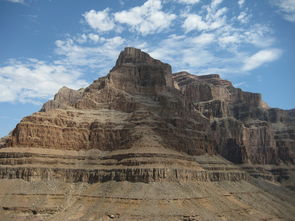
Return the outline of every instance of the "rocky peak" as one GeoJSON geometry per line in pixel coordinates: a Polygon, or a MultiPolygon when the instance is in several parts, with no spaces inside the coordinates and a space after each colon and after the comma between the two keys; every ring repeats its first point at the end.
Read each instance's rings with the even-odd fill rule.
{"type": "Polygon", "coordinates": [[[115,65],[118,66],[125,64],[162,64],[162,62],[158,60],[154,59],[148,54],[144,52],[139,49],[134,48],[130,47],[126,47],[120,54],[115,65]]]}
{"type": "Polygon", "coordinates": [[[109,75],[111,82],[116,88],[124,90],[130,93],[138,93],[155,92],[156,89],[161,88],[170,87],[174,87],[174,85],[172,77],[171,66],[158,60],[153,58],[148,54],[136,48],[126,47],[120,54],[117,60],[115,67],[111,71],[109,75]]]}
{"type": "Polygon", "coordinates": [[[41,111],[45,111],[44,112],[54,109],[58,108],[62,108],[66,109],[68,107],[72,106],[82,97],[84,90],[83,88],[82,88],[78,90],[74,90],[64,86],[65,87],[62,87],[54,97],[54,99],[49,101],[45,103],[41,109],[41,111]]]}
{"type": "Polygon", "coordinates": [[[135,48],[126,48],[120,55],[116,65],[107,76],[97,79],[86,89],[74,90],[64,87],[58,91],[53,100],[44,104],[42,111],[24,118],[8,136],[0,140],[0,221],[31,220],[63,221],[76,220],[265,220],[294,220],[295,162],[295,110],[285,111],[277,108],[265,109],[260,107],[261,95],[234,88],[230,82],[222,79],[217,75],[198,76],[183,72],[171,74],[170,66],[155,59],[135,48]]]}

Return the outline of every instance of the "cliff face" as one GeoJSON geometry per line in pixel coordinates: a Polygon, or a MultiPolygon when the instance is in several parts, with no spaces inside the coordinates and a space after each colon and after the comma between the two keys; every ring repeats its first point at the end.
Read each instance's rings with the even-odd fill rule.
{"type": "MultiPolygon", "coordinates": [[[[281,209],[272,213],[270,218],[264,208],[243,212],[242,219],[250,219],[251,214],[257,213],[261,219],[278,218],[285,212],[287,217],[292,217],[289,208],[291,204],[282,206],[272,202],[272,198],[260,189],[254,191],[253,177],[260,177],[290,188],[294,188],[295,110],[286,111],[268,107],[261,99],[259,94],[244,92],[216,75],[197,76],[184,72],[172,74],[170,65],[164,63],[135,48],[126,48],[119,56],[115,66],[107,76],[100,78],[84,89],[74,90],[64,87],[58,91],[54,98],[43,105],[41,111],[24,118],[8,136],[0,140],[0,179],[17,180],[21,179],[30,182],[62,182],[76,184],[91,185],[108,182],[118,182],[125,186],[124,181],[133,183],[136,192],[140,185],[154,183],[166,183],[158,188],[147,186],[154,195],[150,200],[161,203],[156,196],[159,189],[180,188],[179,196],[169,192],[167,197],[175,200],[190,195],[179,183],[189,182],[188,188],[195,189],[201,183],[211,186],[212,194],[208,199],[214,201],[213,193],[223,191],[228,194],[233,185],[240,185],[241,190],[252,189],[247,194],[262,191],[261,200],[266,197],[273,207],[281,209]]],[[[240,202],[232,206],[237,199],[232,200],[224,210],[233,211],[224,217],[233,216],[240,220],[233,208],[242,207],[240,202]]],[[[2,206],[9,215],[11,210],[23,213],[22,206],[14,206],[2,206]]],[[[204,219],[219,220],[217,212],[207,211],[210,216],[201,215],[204,219]]],[[[182,220],[193,220],[194,213],[186,219],[183,214],[192,209],[183,205],[182,220]]],[[[44,209],[44,214],[60,212],[58,209],[39,208],[38,213],[44,209]]],[[[87,196],[86,202],[93,197],[103,204],[101,196],[87,196]]],[[[142,195],[135,200],[143,200],[142,205],[149,206],[142,195]]],[[[80,190],[75,190],[76,200],[81,196],[80,190]]],[[[124,197],[116,200],[124,207],[124,197]]],[[[216,204],[205,202],[210,205],[220,212],[216,204]]],[[[116,201],[110,193],[105,193],[111,200],[116,201]]],[[[247,195],[244,199],[250,204],[256,203],[248,200],[247,195]]],[[[134,193],[123,189],[127,195],[134,193]]],[[[140,212],[137,220],[144,217],[140,212]]],[[[125,200],[132,202],[129,195],[125,200]]],[[[63,209],[71,206],[62,204],[63,209]]],[[[100,219],[103,215],[97,215],[93,216],[100,219]]],[[[61,220],[67,220],[65,214],[61,220]]],[[[124,220],[133,220],[129,216],[124,220]]],[[[205,185],[202,191],[207,192],[205,185]]],[[[29,211],[35,211],[29,206],[29,211]]]]}
{"type": "Polygon", "coordinates": [[[84,150],[95,149],[106,151],[121,149],[127,149],[134,145],[137,141],[142,140],[192,155],[207,154],[219,154],[234,163],[267,164],[294,163],[295,129],[295,123],[294,110],[288,111],[270,108],[262,101],[260,94],[245,92],[235,87],[228,81],[221,79],[217,74],[202,76],[192,75],[186,72],[172,74],[170,65],[161,62],[152,58],[148,54],[133,48],[126,48],[119,56],[115,66],[108,75],[95,81],[88,87],[77,91],[64,87],[55,96],[54,100],[48,102],[42,107],[41,111],[23,119],[8,138],[2,143],[2,147],[30,147],[71,150],[84,150]]]}
{"type": "Polygon", "coordinates": [[[89,87],[77,91],[63,87],[56,95],[53,101],[46,102],[40,112],[23,119],[12,133],[4,147],[29,147],[84,150],[90,149],[113,150],[130,147],[137,140],[145,137],[149,140],[153,140],[156,135],[162,146],[193,155],[206,153],[213,154],[217,153],[235,163],[269,164],[294,163],[294,152],[295,122],[294,111],[286,111],[278,109],[270,108],[262,101],[260,94],[246,92],[234,87],[230,82],[222,79],[217,75],[197,76],[184,72],[172,74],[170,66],[152,58],[147,54],[137,49],[127,47],[119,56],[115,66],[108,75],[93,82],[89,87]]]}
{"type": "Polygon", "coordinates": [[[213,136],[217,142],[216,151],[227,159],[235,163],[271,164],[288,163],[294,163],[294,111],[286,111],[278,109],[270,108],[262,101],[260,94],[244,92],[240,89],[236,88],[229,82],[222,79],[217,75],[195,76],[185,72],[176,73],[173,77],[180,87],[183,94],[190,99],[196,111],[201,113],[204,117],[210,121],[213,136]]]}
{"type": "Polygon", "coordinates": [[[209,120],[205,118],[198,112],[194,111],[184,95],[179,90],[175,88],[170,66],[152,58],[147,54],[137,49],[127,48],[120,55],[115,66],[107,76],[99,79],[83,90],[76,91],[66,88],[60,90],[53,101],[47,102],[39,112],[23,119],[17,126],[5,147],[29,147],[84,150],[92,149],[107,150],[113,150],[132,147],[133,143],[141,139],[151,142],[158,142],[165,147],[195,155],[201,153],[215,153],[214,142],[210,136],[210,127],[209,120]]]}

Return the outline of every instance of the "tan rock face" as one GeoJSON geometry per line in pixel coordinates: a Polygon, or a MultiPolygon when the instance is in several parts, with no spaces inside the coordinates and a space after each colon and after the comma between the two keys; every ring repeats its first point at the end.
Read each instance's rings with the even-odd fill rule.
{"type": "Polygon", "coordinates": [[[199,76],[193,76],[185,72],[179,72],[172,77],[177,81],[183,94],[190,99],[193,104],[196,111],[199,112],[210,121],[212,132],[217,141],[217,152],[231,161],[237,163],[272,164],[278,164],[282,162],[289,162],[294,163],[294,119],[293,112],[276,109],[270,109],[261,99],[261,95],[256,93],[244,92],[240,89],[234,88],[230,82],[221,79],[218,75],[199,76]]]}
{"type": "Polygon", "coordinates": [[[135,48],[126,48],[120,54],[115,66],[107,76],[100,78],[84,89],[74,90],[64,87],[58,91],[54,98],[43,105],[41,111],[24,118],[8,136],[0,140],[0,180],[11,180],[21,186],[10,189],[10,181],[3,181],[3,186],[9,190],[4,198],[0,198],[0,212],[6,220],[13,220],[13,213],[22,215],[30,213],[27,219],[36,218],[34,213],[44,214],[44,220],[97,220],[101,219],[136,220],[194,220],[194,218],[209,220],[231,219],[238,220],[248,220],[255,215],[258,219],[278,219],[283,216],[287,219],[295,215],[291,209],[295,202],[289,199],[289,190],[272,185],[270,181],[294,190],[295,110],[286,111],[267,107],[259,94],[244,92],[216,74],[201,76],[192,75],[186,72],[172,74],[170,65],[164,63],[135,48]],[[36,183],[47,186],[47,189],[33,189],[30,196],[20,190],[28,186],[18,180],[24,180],[30,184],[36,183]],[[59,194],[64,190],[57,185],[52,193],[50,183],[61,182],[64,189],[68,191],[66,195],[59,194]],[[92,199],[100,205],[118,205],[109,210],[108,206],[93,209],[92,199]],[[283,196],[284,200],[268,193],[274,189],[283,196]],[[277,211],[267,208],[259,208],[262,203],[274,208],[281,208],[277,211]],[[36,208],[35,204],[39,199],[45,207],[36,208]],[[161,213],[152,206],[159,207],[165,205],[161,213]],[[268,181],[258,181],[252,177],[261,177],[268,181]],[[129,212],[121,209],[127,206],[132,205],[129,212]],[[24,205],[20,203],[22,196],[26,198],[24,205]],[[198,214],[188,212],[198,210],[198,214]],[[83,206],[78,204],[82,198],[83,206]],[[156,218],[155,211],[161,215],[156,218]]]}
{"type": "Polygon", "coordinates": [[[110,81],[116,89],[120,89],[133,94],[137,94],[148,93],[152,94],[156,92],[155,90],[164,90],[168,87],[173,87],[173,82],[171,76],[171,69],[170,65],[161,62],[152,58],[144,52],[142,52],[138,49],[130,48],[126,48],[119,56],[115,67],[111,71],[109,75],[110,81]]]}
{"type": "Polygon", "coordinates": [[[4,146],[9,147],[15,146],[62,149],[85,150],[89,149],[112,150],[131,147],[134,142],[142,137],[150,136],[149,132],[161,137],[160,143],[165,147],[192,154],[214,153],[214,142],[210,136],[210,125],[208,120],[192,109],[185,96],[175,88],[170,66],[152,58],[147,54],[137,49],[127,48],[121,53],[115,66],[107,76],[96,81],[84,90],[75,91],[64,87],[58,92],[53,101],[46,102],[40,112],[23,119],[13,132],[9,142],[4,146]]]}
{"type": "Polygon", "coordinates": [[[233,87],[230,82],[222,79],[217,75],[195,76],[183,71],[172,75],[170,66],[152,58],[147,54],[135,48],[126,48],[119,56],[115,66],[108,75],[93,82],[89,87],[77,91],[64,87],[58,92],[53,100],[46,103],[39,112],[22,120],[4,144],[4,147],[25,146],[44,148],[84,150],[91,149],[112,150],[130,147],[137,139],[146,135],[143,131],[149,128],[152,132],[161,137],[161,145],[183,152],[194,155],[205,153],[213,154],[217,152],[234,163],[277,164],[281,162],[294,162],[294,117],[291,112],[275,109],[266,109],[259,94],[245,92],[233,87]]]}
{"type": "Polygon", "coordinates": [[[84,89],[81,89],[77,91],[66,87],[62,87],[55,96],[54,99],[44,104],[41,110],[45,112],[50,110],[52,109],[56,109],[60,108],[65,109],[69,106],[71,106],[73,105],[82,97],[84,89]]]}

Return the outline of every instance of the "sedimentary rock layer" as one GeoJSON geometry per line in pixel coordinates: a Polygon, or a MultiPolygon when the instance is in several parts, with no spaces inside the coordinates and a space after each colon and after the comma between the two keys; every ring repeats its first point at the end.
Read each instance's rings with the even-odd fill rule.
{"type": "Polygon", "coordinates": [[[242,91],[216,74],[198,76],[183,72],[172,74],[171,66],[151,57],[146,53],[134,48],[126,48],[119,56],[116,64],[106,76],[96,80],[85,89],[73,90],[65,87],[61,88],[52,100],[45,103],[40,111],[22,119],[13,131],[7,137],[0,139],[0,183],[3,190],[0,197],[0,215],[5,220],[21,220],[23,216],[30,220],[122,220],[260,220],[266,219],[291,220],[294,215],[294,200],[291,196],[295,187],[294,161],[295,139],[295,110],[287,111],[268,107],[263,101],[260,94],[242,91]]]}

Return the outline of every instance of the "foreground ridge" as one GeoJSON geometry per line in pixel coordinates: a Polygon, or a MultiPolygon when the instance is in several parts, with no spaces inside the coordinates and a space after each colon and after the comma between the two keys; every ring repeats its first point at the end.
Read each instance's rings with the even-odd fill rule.
{"type": "Polygon", "coordinates": [[[155,59],[138,49],[128,47],[121,52],[116,63],[107,76],[100,78],[84,89],[74,90],[65,87],[61,88],[52,100],[45,103],[40,111],[22,119],[10,135],[0,140],[0,206],[0,214],[4,220],[19,220],[23,217],[39,220],[185,220],[259,220],[263,219],[290,220],[294,217],[294,181],[295,109],[287,111],[269,107],[262,100],[260,94],[245,92],[233,86],[229,81],[221,79],[217,74],[198,76],[184,72],[172,73],[171,66],[155,59]]]}

